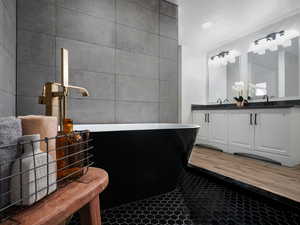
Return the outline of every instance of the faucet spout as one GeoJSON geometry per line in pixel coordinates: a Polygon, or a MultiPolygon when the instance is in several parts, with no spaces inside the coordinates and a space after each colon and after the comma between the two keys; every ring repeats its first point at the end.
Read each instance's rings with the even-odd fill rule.
{"type": "Polygon", "coordinates": [[[269,103],[269,96],[268,95],[264,95],[263,98],[264,99],[266,99],[266,102],[269,103]]]}
{"type": "Polygon", "coordinates": [[[68,85],[67,88],[75,89],[79,90],[80,94],[84,97],[86,97],[90,96],[89,92],[85,88],[76,86],[68,85]]]}

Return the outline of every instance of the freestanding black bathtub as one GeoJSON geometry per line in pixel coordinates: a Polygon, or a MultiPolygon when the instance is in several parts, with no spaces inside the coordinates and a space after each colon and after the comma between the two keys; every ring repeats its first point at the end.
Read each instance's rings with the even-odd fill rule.
{"type": "Polygon", "coordinates": [[[93,150],[95,166],[105,169],[108,172],[110,181],[109,185],[105,192],[101,195],[101,200],[102,208],[109,208],[130,202],[139,200],[170,191],[176,187],[177,180],[182,170],[187,164],[188,158],[194,144],[199,127],[193,125],[171,124],[101,124],[97,125],[76,125],[75,130],[90,130],[95,149],[93,150]]]}

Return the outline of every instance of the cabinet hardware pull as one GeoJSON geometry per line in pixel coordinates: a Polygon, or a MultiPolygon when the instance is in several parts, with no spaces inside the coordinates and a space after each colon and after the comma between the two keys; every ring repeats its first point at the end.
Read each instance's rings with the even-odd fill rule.
{"type": "Polygon", "coordinates": [[[207,113],[205,113],[205,122],[207,122],[207,113]]]}
{"type": "Polygon", "coordinates": [[[251,112],[250,117],[250,125],[253,125],[253,114],[251,112]]]}
{"type": "Polygon", "coordinates": [[[207,122],[210,123],[210,114],[208,112],[207,116],[208,116],[207,122]]]}
{"type": "Polygon", "coordinates": [[[255,115],[254,124],[257,125],[257,113],[255,113],[255,115]]]}

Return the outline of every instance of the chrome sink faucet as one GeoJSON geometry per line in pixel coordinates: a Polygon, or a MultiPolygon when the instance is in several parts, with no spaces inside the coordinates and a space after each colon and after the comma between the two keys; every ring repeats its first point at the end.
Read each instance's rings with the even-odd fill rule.
{"type": "Polygon", "coordinates": [[[268,95],[264,95],[263,98],[264,99],[266,99],[266,102],[269,103],[269,96],[268,95]]]}
{"type": "Polygon", "coordinates": [[[217,104],[222,104],[222,99],[220,98],[217,99],[217,104]]]}
{"type": "Polygon", "coordinates": [[[225,103],[229,103],[231,102],[227,99],[229,98],[227,98],[223,100],[223,104],[225,103]]]}

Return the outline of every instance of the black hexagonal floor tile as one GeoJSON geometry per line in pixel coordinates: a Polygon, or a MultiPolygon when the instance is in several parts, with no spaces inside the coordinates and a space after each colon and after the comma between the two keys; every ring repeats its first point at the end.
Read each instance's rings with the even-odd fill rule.
{"type": "MultiPolygon", "coordinates": [[[[200,173],[196,173],[189,171],[184,171],[179,181],[177,188],[171,192],[162,195],[139,201],[119,206],[115,208],[104,210],[102,213],[102,219],[103,225],[160,225],[164,224],[169,225],[300,225],[300,213],[295,209],[285,206],[274,201],[237,187],[225,183],[200,173]]],[[[75,215],[70,225],[79,225],[78,216],[75,215]]]]}

